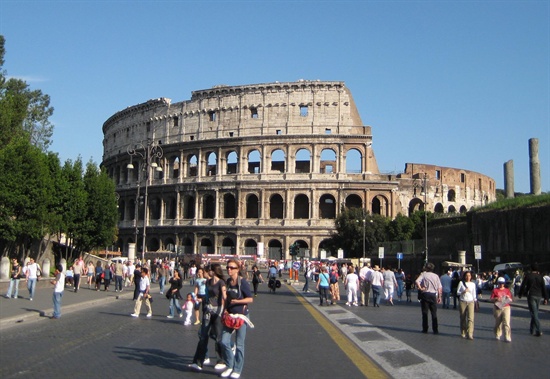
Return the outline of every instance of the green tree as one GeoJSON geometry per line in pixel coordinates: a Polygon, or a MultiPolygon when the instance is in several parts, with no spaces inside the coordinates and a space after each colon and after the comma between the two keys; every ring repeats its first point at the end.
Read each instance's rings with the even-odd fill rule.
{"type": "Polygon", "coordinates": [[[4,36],[0,35],[0,147],[8,144],[14,137],[18,136],[25,135],[34,146],[45,152],[51,144],[51,138],[53,134],[54,126],[50,123],[49,118],[53,115],[54,108],[50,106],[50,97],[39,90],[31,90],[26,82],[22,80],[14,78],[6,79],[6,71],[3,69],[5,52],[5,40],[4,36]]]}
{"type": "Polygon", "coordinates": [[[86,197],[85,211],[83,213],[84,219],[80,220],[76,226],[74,236],[75,245],[82,251],[89,251],[95,248],[111,245],[117,238],[117,223],[118,219],[117,202],[115,192],[115,186],[112,180],[108,176],[105,171],[99,169],[93,162],[89,162],[86,167],[86,171],[83,180],[86,197]]]}
{"type": "Polygon", "coordinates": [[[412,237],[415,229],[415,225],[413,220],[401,214],[398,214],[395,219],[391,220],[388,224],[387,232],[389,241],[401,241],[410,240],[412,237]]]}

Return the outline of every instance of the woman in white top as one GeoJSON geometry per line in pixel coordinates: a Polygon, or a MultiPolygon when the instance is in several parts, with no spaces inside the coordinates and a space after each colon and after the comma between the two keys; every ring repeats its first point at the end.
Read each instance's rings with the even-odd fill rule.
{"type": "Polygon", "coordinates": [[[347,289],[347,301],[346,305],[351,306],[351,305],[358,306],[358,301],[357,294],[359,286],[359,277],[355,274],[353,265],[351,266],[348,273],[345,278],[344,283],[347,289]]]}
{"type": "Polygon", "coordinates": [[[393,305],[393,296],[395,288],[397,287],[397,283],[394,272],[393,272],[388,265],[383,272],[383,276],[384,280],[383,284],[386,303],[386,305],[393,305]]]}
{"type": "Polygon", "coordinates": [[[467,338],[471,340],[473,339],[474,325],[474,314],[475,304],[477,300],[476,289],[476,285],[472,280],[472,273],[469,271],[464,271],[462,281],[460,281],[457,290],[457,295],[459,296],[460,304],[459,302],[460,324],[461,334],[462,338],[467,338]]]}

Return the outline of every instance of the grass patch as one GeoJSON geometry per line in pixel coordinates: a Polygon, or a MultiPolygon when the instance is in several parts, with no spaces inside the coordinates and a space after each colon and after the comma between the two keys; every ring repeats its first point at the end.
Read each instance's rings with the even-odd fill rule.
{"type": "Polygon", "coordinates": [[[494,210],[504,210],[520,208],[532,207],[536,207],[550,205],[550,193],[546,193],[539,195],[528,195],[514,198],[510,199],[505,199],[494,202],[479,208],[475,208],[472,212],[480,212],[494,210]]]}

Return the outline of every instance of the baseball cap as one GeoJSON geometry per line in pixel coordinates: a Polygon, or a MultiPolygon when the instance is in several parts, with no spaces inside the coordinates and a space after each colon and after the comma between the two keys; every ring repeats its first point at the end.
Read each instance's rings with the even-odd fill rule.
{"type": "Polygon", "coordinates": [[[504,277],[500,277],[497,279],[497,283],[505,283],[506,281],[504,277]]]}

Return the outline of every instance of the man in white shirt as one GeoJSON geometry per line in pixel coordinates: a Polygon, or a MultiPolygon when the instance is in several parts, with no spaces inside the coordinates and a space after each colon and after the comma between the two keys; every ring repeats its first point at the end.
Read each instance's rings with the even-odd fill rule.
{"type": "Polygon", "coordinates": [[[361,284],[361,305],[367,306],[369,305],[370,297],[369,299],[371,288],[371,282],[367,279],[369,276],[369,272],[373,271],[368,263],[364,263],[363,267],[359,270],[359,276],[361,284]]]}
{"type": "Polygon", "coordinates": [[[31,301],[33,300],[34,296],[40,268],[38,264],[34,260],[34,258],[30,258],[28,263],[25,267],[24,271],[26,276],[26,280],[30,298],[28,299],[31,301]]]}
{"type": "Polygon", "coordinates": [[[378,265],[374,265],[373,271],[369,272],[367,276],[367,280],[371,283],[373,294],[373,307],[379,307],[380,305],[382,287],[384,282],[383,276],[378,265]]]}
{"type": "Polygon", "coordinates": [[[62,298],[64,290],[65,284],[65,274],[61,271],[63,271],[63,267],[61,264],[57,264],[55,271],[55,278],[50,283],[54,285],[53,300],[53,314],[51,319],[59,319],[61,316],[61,308],[62,298]]]}
{"type": "Polygon", "coordinates": [[[150,280],[148,274],[148,269],[145,267],[141,267],[141,279],[139,283],[139,294],[136,300],[135,304],[134,313],[130,316],[138,318],[140,313],[142,302],[144,299],[148,311],[147,316],[148,318],[152,317],[152,309],[151,304],[149,299],[150,287],[150,280]]]}

